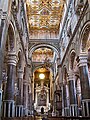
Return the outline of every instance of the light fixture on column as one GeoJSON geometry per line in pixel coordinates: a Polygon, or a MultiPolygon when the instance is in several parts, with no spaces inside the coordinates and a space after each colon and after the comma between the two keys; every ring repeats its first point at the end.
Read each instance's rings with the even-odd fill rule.
{"type": "Polygon", "coordinates": [[[44,79],[45,77],[46,76],[42,73],[40,73],[39,76],[40,79],[44,79]]]}

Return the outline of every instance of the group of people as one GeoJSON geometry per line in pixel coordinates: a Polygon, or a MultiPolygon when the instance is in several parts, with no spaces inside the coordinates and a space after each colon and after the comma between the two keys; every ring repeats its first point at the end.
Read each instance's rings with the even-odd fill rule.
{"type": "Polygon", "coordinates": [[[47,118],[43,117],[42,120],[49,120],[47,118]]]}

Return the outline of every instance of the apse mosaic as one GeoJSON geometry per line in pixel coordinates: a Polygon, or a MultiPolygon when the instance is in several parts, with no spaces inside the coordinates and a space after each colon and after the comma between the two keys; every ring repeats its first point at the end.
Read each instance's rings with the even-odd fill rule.
{"type": "Polygon", "coordinates": [[[64,3],[65,0],[27,0],[27,13],[29,24],[29,28],[32,29],[40,29],[38,30],[43,29],[59,29],[60,22],[62,18],[63,13],[64,3]]]}

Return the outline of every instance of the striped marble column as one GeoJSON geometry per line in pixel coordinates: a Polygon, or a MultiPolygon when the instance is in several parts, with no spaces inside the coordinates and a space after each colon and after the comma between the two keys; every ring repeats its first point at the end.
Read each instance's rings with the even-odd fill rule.
{"type": "Polygon", "coordinates": [[[75,80],[74,73],[71,69],[68,73],[68,82],[69,92],[70,106],[70,116],[78,116],[78,109],[77,104],[76,91],[75,80]]]}
{"type": "Polygon", "coordinates": [[[18,69],[18,84],[17,82],[18,86],[18,93],[16,101],[15,112],[15,116],[18,117],[22,117],[23,115],[23,74],[24,74],[22,69],[18,69]]]}
{"type": "Polygon", "coordinates": [[[17,60],[16,53],[12,52],[14,53],[11,52],[9,53],[8,54],[8,61],[7,59],[8,66],[7,77],[8,75],[7,79],[6,92],[5,96],[5,100],[3,102],[3,117],[14,117],[15,110],[14,101],[14,84],[16,77],[16,64],[17,60]]]}
{"type": "Polygon", "coordinates": [[[80,74],[81,89],[82,101],[82,115],[85,116],[90,116],[90,85],[89,74],[87,62],[87,54],[85,52],[81,52],[83,53],[80,53],[78,61],[78,63],[80,74]]]}
{"type": "Polygon", "coordinates": [[[69,110],[69,100],[68,89],[68,85],[64,83],[63,86],[63,97],[64,109],[64,114],[65,116],[69,116],[70,115],[69,110]]]}

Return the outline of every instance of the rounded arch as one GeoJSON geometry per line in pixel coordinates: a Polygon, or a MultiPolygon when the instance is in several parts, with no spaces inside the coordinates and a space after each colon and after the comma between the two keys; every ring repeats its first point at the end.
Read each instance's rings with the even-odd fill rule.
{"type": "Polygon", "coordinates": [[[15,31],[14,33],[15,30],[13,24],[12,23],[12,21],[9,25],[7,33],[7,35],[9,42],[9,50],[12,51],[15,47],[15,31]]]}
{"type": "Polygon", "coordinates": [[[69,64],[69,70],[73,70],[74,69],[74,65],[76,54],[75,50],[73,48],[70,53],[69,64]]]}
{"type": "Polygon", "coordinates": [[[1,64],[0,69],[1,73],[0,78],[1,79],[0,83],[0,87],[1,87],[2,79],[2,72],[4,68],[6,58],[7,54],[8,50],[9,52],[10,47],[9,43],[11,42],[7,40],[10,38],[14,40],[15,40],[15,32],[13,31],[15,31],[13,23],[11,21],[7,21],[7,26],[3,26],[6,27],[4,29],[6,30],[2,32],[4,32],[1,37],[1,46],[0,53],[2,57],[0,59],[0,66],[1,64]]]}
{"type": "Polygon", "coordinates": [[[89,35],[90,37],[90,21],[89,21],[85,23],[82,28],[80,33],[80,37],[81,47],[81,52],[88,52],[88,49],[90,45],[90,39],[89,35]],[[89,37],[89,39],[87,38],[89,37]]]}
{"type": "MultiPolygon", "coordinates": [[[[34,73],[37,69],[42,68],[44,67],[42,65],[38,65],[38,66],[34,68],[32,73],[34,73]]],[[[53,73],[53,70],[51,68],[47,67],[46,69],[50,71],[50,73],[54,74],[53,73]]]]}
{"type": "MultiPolygon", "coordinates": [[[[4,33],[4,37],[3,38],[5,39],[2,39],[1,44],[1,50],[4,51],[6,51],[5,50],[6,44],[8,45],[7,39],[8,40],[7,38],[9,37],[10,38],[14,38],[15,41],[15,31],[14,33],[15,29],[14,25],[12,21],[9,21],[9,22],[6,28],[4,29],[6,29],[6,33],[4,33]],[[9,33],[10,33],[10,34],[9,35],[9,33]]],[[[3,56],[4,54],[4,52],[3,52],[3,56]]]]}
{"type": "Polygon", "coordinates": [[[29,54],[30,52],[29,57],[30,59],[32,55],[32,54],[36,49],[44,47],[49,48],[54,50],[58,56],[59,58],[59,51],[55,46],[48,44],[45,43],[41,44],[36,44],[31,47],[31,49],[29,49],[29,54]]]}

